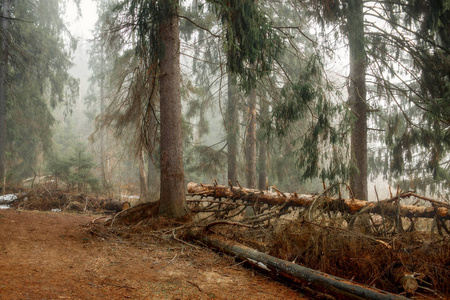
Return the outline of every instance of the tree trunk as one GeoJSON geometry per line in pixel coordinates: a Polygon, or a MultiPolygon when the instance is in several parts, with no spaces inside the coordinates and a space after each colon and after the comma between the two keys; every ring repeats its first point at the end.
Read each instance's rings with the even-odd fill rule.
{"type": "Polygon", "coordinates": [[[218,185],[199,184],[190,182],[187,187],[188,192],[193,194],[207,197],[237,199],[249,202],[273,205],[282,205],[287,202],[289,206],[298,207],[307,207],[319,201],[318,208],[326,209],[343,213],[356,214],[362,211],[369,213],[392,216],[397,216],[412,218],[439,218],[443,220],[450,220],[450,206],[431,199],[427,200],[434,204],[432,207],[405,205],[397,205],[393,201],[403,198],[407,198],[412,196],[417,197],[417,195],[410,193],[405,193],[391,199],[392,201],[369,202],[364,200],[352,199],[340,199],[332,197],[327,197],[317,201],[317,196],[308,194],[274,192],[243,188],[218,185]]]}
{"type": "Polygon", "coordinates": [[[228,179],[234,184],[236,184],[237,174],[237,139],[239,127],[238,126],[237,101],[237,92],[235,80],[234,76],[230,72],[228,75],[228,98],[226,116],[225,122],[225,126],[227,133],[227,145],[228,149],[227,153],[228,167],[228,179]]]}
{"type": "Polygon", "coordinates": [[[142,151],[139,151],[139,168],[140,188],[140,198],[142,199],[146,199],[148,195],[147,182],[147,178],[146,174],[145,169],[144,155],[143,154],[144,150],[140,150],[142,151]]]}
{"type": "Polygon", "coordinates": [[[160,191],[160,174],[158,171],[156,161],[157,158],[153,152],[149,152],[148,155],[148,161],[147,182],[147,187],[149,196],[153,199],[159,199],[160,191]]]}
{"type": "Polygon", "coordinates": [[[164,1],[159,4],[166,7],[161,9],[168,13],[161,21],[159,31],[159,36],[164,53],[159,62],[160,72],[160,97],[161,141],[161,186],[159,214],[162,215],[175,218],[185,216],[188,212],[185,196],[182,135],[182,120],[180,86],[180,51],[179,28],[177,13],[178,4],[173,1],[164,1]]]}
{"type": "Polygon", "coordinates": [[[156,111],[157,113],[159,101],[158,94],[156,91],[158,88],[158,81],[155,77],[155,82],[152,88],[152,94],[150,100],[150,107],[148,118],[148,167],[147,178],[148,192],[150,197],[155,200],[159,199],[160,189],[160,175],[158,171],[157,165],[158,141],[158,125],[156,111]]]}
{"type": "Polygon", "coordinates": [[[247,120],[246,137],[246,149],[245,153],[246,159],[246,185],[250,188],[256,188],[256,90],[257,89],[253,88],[250,93],[248,100],[247,120]]]}
{"type": "Polygon", "coordinates": [[[402,296],[397,295],[349,281],[349,280],[330,275],[316,270],[304,267],[288,261],[283,260],[229,240],[225,240],[223,237],[216,235],[209,235],[199,234],[192,237],[209,246],[237,257],[242,260],[249,262],[254,266],[274,274],[288,279],[302,282],[320,289],[324,289],[328,292],[341,297],[356,299],[408,299],[402,296]]]}
{"type": "Polygon", "coordinates": [[[351,133],[351,150],[352,168],[350,181],[350,185],[354,195],[357,199],[367,200],[367,119],[366,86],[365,78],[366,70],[366,58],[364,36],[364,24],[363,1],[357,0],[349,0],[349,12],[347,22],[350,57],[349,96],[349,103],[355,118],[351,133]]]}
{"type": "MultiPolygon", "coordinates": [[[[258,188],[261,190],[267,190],[268,188],[267,162],[267,142],[266,138],[261,138],[259,141],[259,148],[258,165],[259,177],[258,188]]],[[[267,106],[264,99],[260,98],[260,118],[263,122],[268,116],[267,106]]],[[[260,131],[261,129],[261,122],[260,124],[260,131]]]]}
{"type": "MultiPolygon", "coordinates": [[[[101,178],[104,191],[109,189],[108,185],[106,167],[106,162],[104,146],[105,140],[105,130],[104,126],[100,126],[100,149],[101,171],[101,178]]],[[[103,43],[101,49],[101,74],[100,81],[99,86],[100,84],[100,114],[102,117],[105,111],[104,88],[104,78],[105,74],[104,59],[104,54],[103,43]]]]}
{"type": "Polygon", "coordinates": [[[6,168],[5,154],[6,150],[7,138],[6,110],[7,92],[7,76],[8,68],[9,48],[8,41],[9,27],[10,21],[6,18],[10,17],[11,9],[9,0],[3,0],[2,6],[3,8],[2,14],[5,18],[2,19],[2,37],[1,41],[0,66],[0,184],[3,188],[4,193],[4,187],[6,168]]]}

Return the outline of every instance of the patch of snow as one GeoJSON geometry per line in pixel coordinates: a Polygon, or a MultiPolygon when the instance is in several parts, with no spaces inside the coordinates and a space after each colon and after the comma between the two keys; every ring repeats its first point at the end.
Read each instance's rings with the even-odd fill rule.
{"type": "Polygon", "coordinates": [[[56,212],[61,212],[61,209],[57,208],[53,208],[52,210],[51,208],[51,211],[56,212]]]}
{"type": "Polygon", "coordinates": [[[8,205],[0,205],[0,209],[8,209],[11,207],[8,205]]]}
{"type": "Polygon", "coordinates": [[[7,201],[9,202],[14,200],[18,198],[17,197],[15,194],[8,194],[6,195],[0,195],[0,201],[7,201]]]}
{"type": "Polygon", "coordinates": [[[141,197],[134,195],[121,195],[121,198],[135,199],[139,199],[141,197]]]}

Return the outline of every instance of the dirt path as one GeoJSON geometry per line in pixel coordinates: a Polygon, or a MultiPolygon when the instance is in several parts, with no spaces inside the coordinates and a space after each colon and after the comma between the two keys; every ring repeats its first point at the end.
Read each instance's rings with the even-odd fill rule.
{"type": "Polygon", "coordinates": [[[221,257],[217,254],[205,249],[197,249],[179,244],[169,243],[156,239],[140,243],[124,241],[120,239],[108,240],[92,236],[82,225],[94,220],[95,216],[68,214],[48,212],[35,212],[8,210],[0,210],[0,299],[303,299],[300,294],[279,283],[272,281],[239,266],[229,257],[221,257]]]}

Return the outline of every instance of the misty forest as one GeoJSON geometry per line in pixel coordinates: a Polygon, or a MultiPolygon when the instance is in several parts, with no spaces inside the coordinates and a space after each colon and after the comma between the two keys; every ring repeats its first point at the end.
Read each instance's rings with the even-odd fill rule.
{"type": "Polygon", "coordinates": [[[450,63],[450,0],[395,0],[387,1],[329,0],[0,0],[0,266],[0,294],[9,299],[73,298],[78,299],[378,299],[442,299],[450,297],[450,63]],[[65,279],[61,285],[54,274],[65,279]]]}

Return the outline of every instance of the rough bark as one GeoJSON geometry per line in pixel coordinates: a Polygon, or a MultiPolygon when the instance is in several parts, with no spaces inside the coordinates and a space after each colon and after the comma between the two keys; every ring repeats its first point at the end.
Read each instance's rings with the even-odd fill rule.
{"type": "Polygon", "coordinates": [[[237,90],[235,84],[235,80],[232,74],[230,72],[228,75],[228,95],[226,115],[225,123],[225,127],[227,131],[227,153],[228,175],[228,179],[234,184],[236,184],[237,174],[237,147],[238,125],[237,102],[237,90]]]}
{"type": "Polygon", "coordinates": [[[350,186],[355,197],[359,199],[368,200],[367,195],[367,122],[366,85],[365,79],[366,69],[366,58],[364,38],[364,24],[363,1],[357,0],[349,0],[349,11],[347,23],[350,58],[349,93],[349,103],[355,119],[351,133],[351,155],[353,166],[351,174],[350,186]]]}
{"type": "Polygon", "coordinates": [[[5,157],[7,138],[6,109],[7,93],[7,86],[6,82],[7,78],[8,58],[9,53],[8,38],[9,26],[10,22],[7,18],[10,17],[10,0],[3,0],[2,6],[3,8],[2,14],[5,18],[2,18],[2,37],[1,41],[0,66],[0,184],[4,190],[5,172],[6,168],[5,161],[5,157]]]}
{"type": "Polygon", "coordinates": [[[362,211],[375,214],[415,218],[419,217],[424,218],[433,218],[438,217],[446,220],[450,220],[450,206],[435,201],[431,202],[434,207],[430,207],[407,205],[397,205],[393,203],[396,200],[417,195],[410,193],[402,194],[388,201],[370,202],[364,200],[352,199],[342,199],[331,197],[326,197],[317,202],[317,195],[290,193],[273,192],[244,188],[219,185],[198,184],[191,182],[187,187],[189,193],[217,198],[222,198],[239,199],[245,201],[262,203],[270,205],[284,205],[287,201],[289,206],[300,207],[308,207],[314,203],[320,208],[325,208],[334,211],[352,214],[356,214],[362,211]]]}
{"type": "Polygon", "coordinates": [[[196,235],[195,238],[207,245],[237,257],[248,262],[257,267],[270,272],[275,275],[290,279],[293,278],[307,284],[326,290],[331,293],[342,297],[356,299],[407,299],[407,298],[380,290],[355,283],[345,279],[334,276],[315,270],[304,267],[288,261],[283,260],[255,250],[244,245],[239,244],[233,241],[227,240],[220,236],[216,235],[196,235]]]}
{"type": "Polygon", "coordinates": [[[246,161],[246,185],[250,188],[256,188],[256,90],[252,88],[248,99],[247,118],[246,137],[245,141],[246,141],[245,153],[246,161]]]}
{"type": "Polygon", "coordinates": [[[159,35],[164,53],[159,63],[160,71],[160,92],[161,154],[160,158],[161,162],[161,185],[159,214],[169,217],[180,217],[185,216],[188,212],[185,196],[182,135],[182,123],[180,85],[180,51],[179,28],[177,13],[177,4],[173,0],[159,5],[167,5],[166,9],[167,15],[160,24],[159,35]]]}

